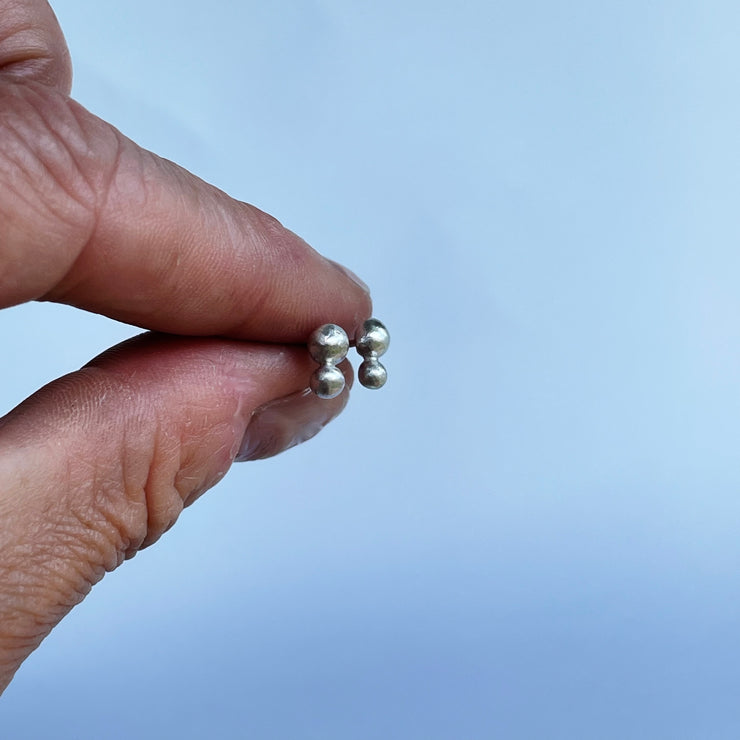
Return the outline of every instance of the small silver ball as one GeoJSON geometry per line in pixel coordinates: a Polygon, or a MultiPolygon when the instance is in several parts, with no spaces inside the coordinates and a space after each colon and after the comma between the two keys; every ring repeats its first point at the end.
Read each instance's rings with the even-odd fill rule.
{"type": "Polygon", "coordinates": [[[321,365],[328,362],[338,363],[346,357],[349,349],[349,341],[346,332],[336,324],[325,324],[317,329],[309,336],[308,349],[313,360],[321,365]]]}
{"type": "Polygon", "coordinates": [[[325,399],[332,399],[339,395],[343,390],[345,386],[345,379],[344,375],[340,369],[332,365],[325,365],[318,368],[312,375],[310,381],[311,390],[320,398],[325,399]]]}
{"type": "Polygon", "coordinates": [[[382,355],[387,351],[390,341],[390,336],[388,331],[384,325],[377,319],[371,318],[364,322],[361,330],[358,335],[356,345],[357,350],[364,358],[374,353],[377,357],[382,355]]]}
{"type": "Polygon", "coordinates": [[[375,360],[370,360],[362,363],[358,370],[358,379],[363,386],[370,389],[379,389],[385,385],[387,378],[387,372],[384,366],[375,360]]]}

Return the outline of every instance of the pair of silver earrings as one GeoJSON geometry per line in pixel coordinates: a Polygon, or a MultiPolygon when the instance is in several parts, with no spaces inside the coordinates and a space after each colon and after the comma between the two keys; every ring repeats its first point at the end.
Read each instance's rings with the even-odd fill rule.
{"type": "MultiPolygon", "coordinates": [[[[326,324],[313,331],[308,342],[308,350],[313,360],[319,364],[319,368],[311,375],[310,388],[321,399],[330,399],[339,395],[345,387],[345,377],[336,365],[346,358],[350,345],[346,331],[336,324],[326,324]]],[[[381,388],[387,380],[387,371],[378,359],[388,349],[390,337],[386,328],[379,320],[372,318],[365,321],[356,339],[355,346],[363,361],[358,370],[358,379],[364,387],[375,389],[381,388]]]]}

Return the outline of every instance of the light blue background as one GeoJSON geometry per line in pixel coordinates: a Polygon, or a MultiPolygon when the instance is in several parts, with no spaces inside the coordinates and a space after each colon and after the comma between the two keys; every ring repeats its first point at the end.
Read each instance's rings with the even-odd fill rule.
{"type": "MultiPolygon", "coordinates": [[[[240,465],[159,543],[105,579],[24,665],[0,704],[2,738],[496,739],[555,738],[735,739],[740,736],[740,324],[740,4],[707,0],[463,2],[319,0],[267,2],[105,2],[57,0],[56,8],[73,52],[77,99],[137,141],[273,214],[331,257],[347,264],[372,285],[377,313],[393,333],[389,386],[377,395],[358,390],[345,414],[315,440],[272,461],[240,465]],[[322,475],[326,463],[343,469],[342,486],[322,475]]],[[[6,356],[2,374],[4,408],[134,331],[129,327],[53,305],[29,305],[0,313],[6,356]]]]}

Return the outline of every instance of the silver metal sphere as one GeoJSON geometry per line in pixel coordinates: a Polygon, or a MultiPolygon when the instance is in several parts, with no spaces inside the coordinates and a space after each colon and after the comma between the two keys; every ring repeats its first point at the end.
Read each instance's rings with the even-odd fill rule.
{"type": "Polygon", "coordinates": [[[366,359],[373,356],[378,357],[382,355],[387,351],[390,341],[390,336],[388,331],[382,322],[372,317],[364,322],[356,341],[356,347],[359,354],[366,359]]]}
{"type": "Polygon", "coordinates": [[[339,395],[343,390],[345,386],[345,377],[341,370],[332,364],[328,364],[320,366],[312,375],[310,381],[311,390],[320,398],[325,399],[332,399],[339,395]]]}
{"type": "Polygon", "coordinates": [[[385,385],[387,378],[387,372],[384,366],[375,359],[363,361],[358,370],[358,379],[363,386],[370,389],[379,389],[385,385]]]}
{"type": "Polygon", "coordinates": [[[313,331],[309,338],[308,345],[309,352],[314,361],[323,365],[329,363],[336,364],[345,358],[349,349],[349,341],[346,332],[336,324],[326,324],[313,331]]]}

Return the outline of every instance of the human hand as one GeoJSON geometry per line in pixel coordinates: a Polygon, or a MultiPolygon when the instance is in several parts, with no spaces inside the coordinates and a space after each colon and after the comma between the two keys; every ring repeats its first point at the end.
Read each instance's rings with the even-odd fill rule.
{"type": "Polygon", "coordinates": [[[0,421],[0,693],[19,666],[64,615],[109,571],[154,541],[175,522],[181,510],[224,476],[235,457],[264,458],[312,436],[346,405],[348,391],[329,402],[303,393],[314,365],[301,345],[313,328],[330,320],[352,332],[372,313],[368,292],[348,271],[323,258],[267,214],[232,199],[177,166],[142,149],[70,99],[71,69],[67,48],[55,17],[45,0],[0,0],[0,308],[35,299],[66,303],[155,331],[114,348],[81,369],[43,388],[0,421]]]}

